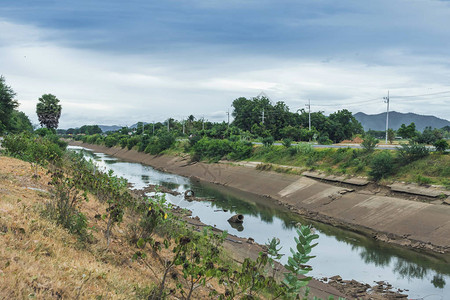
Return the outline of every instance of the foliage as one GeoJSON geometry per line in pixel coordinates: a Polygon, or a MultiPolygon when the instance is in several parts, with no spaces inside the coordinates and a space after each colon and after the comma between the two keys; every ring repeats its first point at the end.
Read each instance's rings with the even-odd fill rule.
{"type": "Polygon", "coordinates": [[[274,138],[271,136],[267,136],[269,137],[266,137],[262,139],[262,144],[263,142],[264,147],[268,147],[272,146],[274,142],[274,138]]]}
{"type": "Polygon", "coordinates": [[[58,126],[59,120],[61,113],[62,106],[59,104],[60,100],[55,96],[51,94],[44,94],[38,99],[38,103],[36,107],[36,112],[41,126],[45,126],[47,128],[56,129],[58,126]]]}
{"type": "Polygon", "coordinates": [[[182,250],[180,259],[174,263],[182,266],[183,281],[181,278],[177,278],[178,283],[177,287],[180,291],[181,295],[183,299],[191,299],[192,293],[194,289],[200,286],[204,286],[206,282],[217,276],[218,272],[216,264],[221,263],[219,246],[222,244],[227,235],[225,230],[221,235],[214,234],[209,228],[205,227],[203,231],[203,235],[189,233],[189,236],[191,240],[182,250]]]}
{"type": "Polygon", "coordinates": [[[19,106],[18,101],[14,99],[16,94],[11,87],[5,84],[5,78],[2,76],[0,76],[0,134],[6,130],[10,130],[13,114],[14,109],[19,106]]]}
{"type": "Polygon", "coordinates": [[[318,144],[325,145],[331,145],[333,142],[329,139],[328,135],[324,134],[326,135],[321,135],[318,140],[317,139],[318,144]]]}
{"type": "Polygon", "coordinates": [[[282,143],[284,147],[289,148],[290,148],[292,144],[292,140],[288,138],[284,138],[286,139],[283,139],[282,143]]]}
{"type": "Polygon", "coordinates": [[[268,250],[267,253],[269,257],[268,260],[270,265],[272,269],[272,277],[275,277],[277,269],[276,265],[275,267],[275,262],[282,258],[285,255],[278,252],[283,248],[279,247],[280,241],[278,238],[273,237],[269,242],[270,243],[266,243],[266,246],[268,250]]]}
{"type": "Polygon", "coordinates": [[[382,151],[373,157],[372,162],[371,160],[370,166],[371,170],[369,172],[369,176],[375,180],[379,180],[383,178],[388,177],[393,171],[394,166],[393,165],[393,160],[391,155],[390,152],[386,151],[382,151]]]}
{"type": "Polygon", "coordinates": [[[365,151],[370,152],[374,151],[374,150],[376,146],[379,141],[379,140],[375,138],[370,135],[367,135],[364,139],[361,145],[365,151]]]}
{"type": "Polygon", "coordinates": [[[415,123],[413,122],[407,126],[404,124],[402,124],[400,128],[397,130],[397,134],[401,136],[402,138],[406,139],[410,139],[416,136],[417,135],[416,130],[415,123]]]}
{"type": "Polygon", "coordinates": [[[426,147],[426,146],[422,144],[418,144],[411,142],[408,144],[401,144],[399,148],[398,149],[398,160],[400,164],[404,164],[405,165],[412,162],[420,159],[425,157],[429,155],[429,151],[426,147]]]}
{"type": "Polygon", "coordinates": [[[287,294],[295,297],[295,295],[299,294],[301,288],[307,285],[312,278],[310,277],[299,278],[299,275],[305,275],[312,270],[312,267],[306,264],[311,259],[315,257],[310,255],[311,251],[318,243],[312,244],[313,240],[317,239],[320,237],[312,231],[312,226],[300,225],[297,231],[298,237],[295,237],[296,245],[296,249],[290,249],[292,256],[288,257],[288,262],[285,266],[289,273],[284,274],[284,282],[287,286],[287,294]]]}
{"type": "Polygon", "coordinates": [[[327,117],[321,112],[314,112],[310,114],[303,109],[296,113],[290,112],[288,107],[284,102],[280,101],[274,104],[264,95],[249,99],[242,97],[234,100],[232,105],[234,109],[233,112],[234,119],[233,124],[243,131],[248,131],[261,137],[272,136],[277,140],[288,138],[298,141],[306,141],[311,140],[314,136],[327,135],[332,141],[337,142],[351,138],[354,134],[359,134],[363,132],[361,124],[357,121],[349,111],[345,109],[334,113],[327,117]],[[305,129],[309,126],[309,117],[311,117],[312,130],[305,129]],[[262,119],[264,113],[264,120],[262,119]]]}
{"type": "Polygon", "coordinates": [[[430,127],[426,127],[421,134],[419,133],[418,132],[414,138],[414,142],[424,144],[429,144],[431,145],[435,143],[438,139],[442,139],[443,135],[441,131],[438,129],[433,129],[430,127]]]}
{"type": "Polygon", "coordinates": [[[13,110],[11,114],[10,124],[9,125],[9,129],[7,126],[7,130],[13,133],[19,133],[25,131],[31,132],[33,129],[33,127],[28,117],[25,113],[22,112],[17,110],[13,110]]]}
{"type": "Polygon", "coordinates": [[[447,141],[443,139],[442,139],[435,141],[433,145],[438,152],[442,152],[446,151],[449,147],[449,145],[447,141]]]}
{"type": "Polygon", "coordinates": [[[343,109],[331,114],[330,115],[325,124],[329,138],[334,142],[338,143],[346,139],[351,139],[353,135],[363,133],[362,125],[357,121],[350,111],[343,109]]]}
{"type": "Polygon", "coordinates": [[[225,157],[238,160],[240,159],[244,159],[250,156],[252,152],[253,146],[250,142],[242,141],[238,141],[232,142],[226,139],[212,139],[205,137],[203,137],[192,147],[195,158],[196,156],[199,160],[204,159],[208,159],[213,161],[217,161],[225,157]]]}
{"type": "Polygon", "coordinates": [[[37,175],[37,165],[46,166],[49,162],[56,165],[60,163],[63,155],[63,151],[66,145],[63,141],[59,146],[55,141],[56,136],[50,136],[46,137],[34,136],[29,133],[25,132],[20,134],[6,136],[2,144],[8,154],[12,156],[32,163],[36,177],[37,175]]]}
{"type": "Polygon", "coordinates": [[[82,193],[77,189],[77,185],[73,178],[69,177],[61,170],[57,170],[51,173],[51,182],[48,184],[52,185],[52,201],[47,204],[46,213],[59,224],[66,228],[71,232],[83,236],[87,236],[87,218],[77,209],[81,201],[88,201],[86,192],[82,193]]]}
{"type": "Polygon", "coordinates": [[[387,140],[388,140],[390,144],[392,144],[395,138],[395,131],[393,129],[389,128],[387,132],[387,140]]]}

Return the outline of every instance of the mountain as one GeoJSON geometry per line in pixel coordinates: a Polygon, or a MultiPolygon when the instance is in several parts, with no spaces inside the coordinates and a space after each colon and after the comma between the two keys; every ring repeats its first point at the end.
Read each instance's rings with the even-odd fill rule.
{"type": "Polygon", "coordinates": [[[124,126],[110,125],[97,125],[101,128],[102,132],[113,131],[115,131],[120,129],[124,126]]]}
{"type": "MultiPolygon", "coordinates": [[[[396,130],[403,124],[408,125],[414,121],[417,130],[422,132],[425,127],[430,126],[433,128],[441,128],[446,126],[450,126],[450,121],[432,116],[421,115],[413,113],[401,113],[393,111],[389,113],[389,128],[396,130]]],[[[381,131],[385,130],[386,126],[386,113],[382,113],[373,115],[369,115],[359,112],[353,115],[362,125],[365,131],[370,129],[374,130],[381,131]]]]}

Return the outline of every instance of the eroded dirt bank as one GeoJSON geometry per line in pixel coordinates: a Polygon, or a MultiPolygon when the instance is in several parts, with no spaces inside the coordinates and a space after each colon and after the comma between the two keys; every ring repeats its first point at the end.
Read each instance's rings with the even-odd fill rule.
{"type": "Polygon", "coordinates": [[[312,219],[326,223],[366,234],[383,241],[406,247],[444,254],[450,252],[450,206],[433,204],[380,195],[369,189],[354,190],[333,185],[302,176],[283,174],[273,172],[261,171],[246,167],[221,164],[190,163],[188,158],[168,156],[154,156],[132,150],[117,148],[111,148],[71,141],[71,145],[83,146],[101,152],[129,161],[144,163],[158,169],[204,181],[231,187],[244,191],[271,198],[295,212],[312,219]]]}

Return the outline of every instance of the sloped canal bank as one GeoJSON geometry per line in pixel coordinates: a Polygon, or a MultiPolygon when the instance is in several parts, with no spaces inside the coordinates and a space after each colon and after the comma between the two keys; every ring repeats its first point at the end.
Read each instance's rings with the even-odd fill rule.
{"type": "MultiPolygon", "coordinates": [[[[317,278],[330,277],[338,274],[344,279],[353,279],[373,285],[375,281],[387,281],[396,288],[406,291],[410,298],[416,299],[430,296],[424,299],[445,299],[445,295],[450,294],[450,290],[446,283],[450,278],[450,265],[441,257],[427,254],[423,254],[391,246],[352,232],[319,223],[312,223],[320,235],[319,244],[314,250],[314,254],[318,256],[310,262],[314,268],[312,275],[317,278]]],[[[251,237],[257,242],[263,244],[269,239],[275,236],[279,238],[283,246],[282,253],[289,254],[289,248],[294,246],[295,226],[296,222],[310,223],[287,209],[279,206],[270,199],[245,193],[227,187],[199,182],[177,175],[161,172],[147,166],[136,163],[130,163],[99,153],[91,153],[99,165],[112,170],[118,175],[127,178],[137,188],[142,188],[150,184],[159,184],[179,192],[183,195],[184,191],[191,189],[200,197],[215,198],[214,202],[191,202],[185,201],[183,196],[167,195],[167,199],[174,204],[189,209],[205,223],[243,237],[251,237]],[[246,216],[242,228],[231,227],[227,220],[232,214],[240,213],[246,216]]]]}

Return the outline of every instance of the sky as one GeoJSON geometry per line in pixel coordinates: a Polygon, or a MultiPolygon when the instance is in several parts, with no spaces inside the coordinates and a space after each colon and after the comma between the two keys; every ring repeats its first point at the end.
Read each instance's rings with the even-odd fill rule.
{"type": "Polygon", "coordinates": [[[256,97],[263,91],[273,102],[284,101],[294,113],[311,101],[311,111],[323,111],[326,115],[341,109],[370,114],[385,112],[386,108],[383,98],[390,94],[390,111],[411,112],[450,119],[450,1],[404,0],[221,0],[167,0],[163,1],[141,0],[120,1],[112,0],[0,0],[0,74],[15,91],[22,110],[37,124],[35,109],[39,97],[48,93],[56,95],[63,105],[59,128],[79,127],[85,124],[131,125],[139,121],[163,121],[170,117],[181,120],[190,115],[212,121],[226,120],[233,100],[239,97],[256,97]]]}

